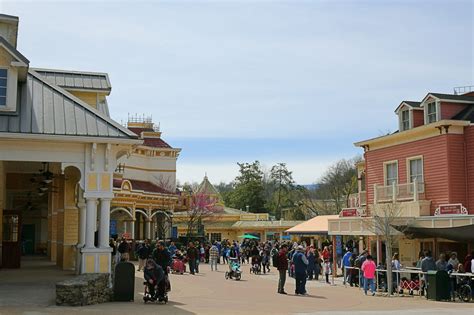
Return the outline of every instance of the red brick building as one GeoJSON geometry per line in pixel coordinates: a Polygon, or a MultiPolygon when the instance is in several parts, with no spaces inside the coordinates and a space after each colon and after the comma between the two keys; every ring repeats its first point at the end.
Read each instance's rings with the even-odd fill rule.
{"type": "MultiPolygon", "coordinates": [[[[431,249],[437,254],[443,252],[458,251],[461,261],[467,252],[474,248],[474,92],[450,94],[429,93],[420,101],[402,101],[395,111],[399,124],[399,130],[391,134],[355,143],[355,145],[364,149],[364,161],[358,165],[359,192],[352,197],[349,206],[357,209],[359,215],[369,218],[373,216],[379,204],[395,203],[400,208],[400,217],[412,219],[407,232],[412,240],[402,236],[397,249],[401,255],[402,263],[409,264],[416,261],[418,252],[424,249],[431,249]]],[[[358,217],[344,217],[344,211],[339,219],[333,220],[330,224],[331,235],[365,236],[363,245],[373,249],[378,248],[375,235],[365,230],[358,217]]]]}

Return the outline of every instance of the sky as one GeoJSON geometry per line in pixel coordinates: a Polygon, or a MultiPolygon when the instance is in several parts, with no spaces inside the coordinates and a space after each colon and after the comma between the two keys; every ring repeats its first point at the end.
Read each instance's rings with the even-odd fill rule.
{"type": "Polygon", "coordinates": [[[181,183],[201,180],[206,172],[212,182],[231,181],[238,173],[237,162],[259,161],[268,169],[279,161],[287,164],[298,184],[310,184],[318,181],[328,166],[342,158],[351,158],[364,152],[352,143],[396,130],[398,120],[393,111],[404,100],[421,100],[428,92],[451,93],[456,86],[474,85],[474,6],[472,1],[243,1],[17,1],[0,0],[0,13],[20,16],[18,49],[29,59],[31,67],[108,72],[113,90],[108,100],[111,116],[118,121],[126,122],[129,114],[152,116],[154,121],[160,124],[163,138],[173,146],[183,148],[177,164],[177,177],[181,183]]]}

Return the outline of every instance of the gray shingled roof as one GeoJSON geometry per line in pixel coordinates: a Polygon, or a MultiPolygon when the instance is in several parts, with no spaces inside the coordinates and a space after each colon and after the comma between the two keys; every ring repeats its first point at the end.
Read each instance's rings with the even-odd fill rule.
{"type": "Polygon", "coordinates": [[[410,106],[415,108],[420,107],[421,103],[422,102],[410,101],[404,101],[401,103],[405,103],[410,106]]]}
{"type": "Polygon", "coordinates": [[[19,85],[18,111],[15,115],[10,114],[0,113],[0,132],[76,136],[106,137],[110,138],[133,139],[137,139],[137,135],[127,129],[92,107],[61,88],[49,83],[40,75],[30,69],[27,77],[27,81],[19,85]]]}
{"type": "Polygon", "coordinates": [[[64,88],[81,89],[104,91],[111,92],[111,85],[107,73],[86,72],[72,71],[61,70],[47,69],[33,68],[33,70],[45,77],[45,78],[49,83],[57,85],[64,88]]]}
{"type": "Polygon", "coordinates": [[[435,97],[436,98],[448,100],[459,101],[466,101],[474,103],[474,96],[462,95],[447,94],[435,93],[430,93],[427,95],[431,95],[435,97]]]}

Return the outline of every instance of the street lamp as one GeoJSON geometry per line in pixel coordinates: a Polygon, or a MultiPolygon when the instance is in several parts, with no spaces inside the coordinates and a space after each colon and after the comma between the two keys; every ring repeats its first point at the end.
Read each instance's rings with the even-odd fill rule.
{"type": "Polygon", "coordinates": [[[249,205],[246,205],[246,209],[248,213],[249,211],[249,205]]]}

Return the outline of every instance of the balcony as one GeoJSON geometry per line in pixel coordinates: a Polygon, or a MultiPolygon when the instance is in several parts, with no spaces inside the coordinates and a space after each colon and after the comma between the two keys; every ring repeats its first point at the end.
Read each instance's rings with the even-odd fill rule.
{"type": "Polygon", "coordinates": [[[374,185],[374,204],[388,202],[399,202],[416,201],[420,200],[420,194],[422,200],[424,197],[424,183],[416,181],[412,183],[400,184],[395,184],[387,186],[374,185]]]}
{"type": "Polygon", "coordinates": [[[367,197],[366,191],[363,191],[349,195],[348,205],[346,206],[351,207],[362,207],[366,205],[367,204],[366,199],[366,195],[367,197]]]}

